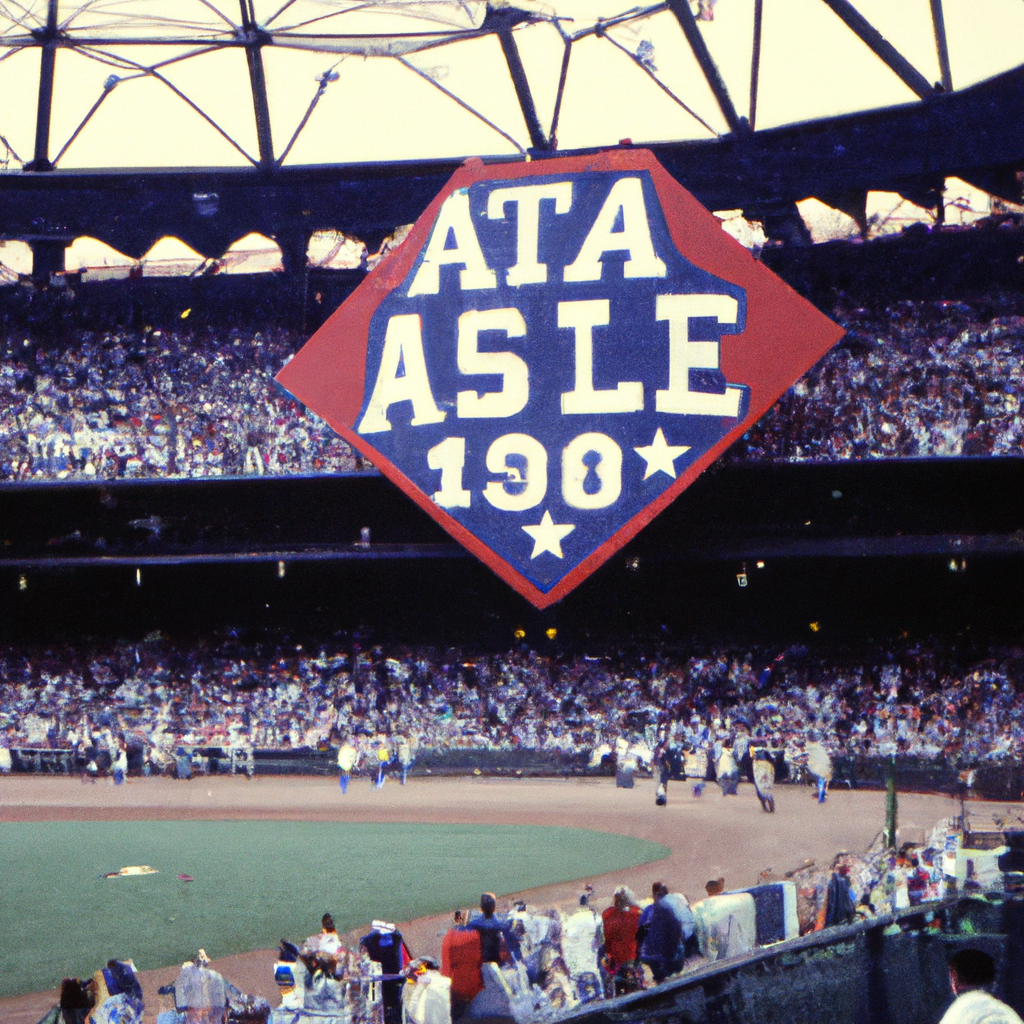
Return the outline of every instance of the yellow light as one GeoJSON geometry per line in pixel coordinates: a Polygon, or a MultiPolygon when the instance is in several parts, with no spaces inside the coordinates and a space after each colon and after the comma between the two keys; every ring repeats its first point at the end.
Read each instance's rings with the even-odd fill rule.
{"type": "Polygon", "coordinates": [[[553,628],[546,629],[546,635],[549,640],[554,640],[557,635],[557,629],[553,628]]]}
{"type": "Polygon", "coordinates": [[[809,626],[812,632],[816,633],[820,631],[820,623],[816,621],[810,623],[809,626]]]}
{"type": "Polygon", "coordinates": [[[513,635],[516,640],[520,640],[524,639],[526,634],[524,629],[518,628],[514,631],[513,635]]]}

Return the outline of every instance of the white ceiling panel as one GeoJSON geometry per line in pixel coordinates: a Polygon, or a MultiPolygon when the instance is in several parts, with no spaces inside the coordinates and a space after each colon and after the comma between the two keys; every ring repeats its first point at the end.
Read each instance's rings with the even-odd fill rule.
{"type": "Polygon", "coordinates": [[[252,166],[250,162],[201,116],[163,83],[149,77],[123,82],[113,89],[60,161],[61,168],[232,166],[252,166]]]}
{"type": "Polygon", "coordinates": [[[756,124],[759,129],[790,123],[831,116],[868,108],[914,101],[918,97],[820,0],[766,0],[764,11],[759,92],[756,124]]]}
{"type": "MultiPolygon", "coordinates": [[[[673,14],[662,4],[635,5],[627,0],[516,0],[515,5],[466,0],[254,0],[257,36],[244,34],[239,0],[60,0],[49,157],[53,157],[81,129],[59,162],[62,167],[247,165],[258,158],[254,105],[244,43],[261,37],[274,153],[279,159],[305,116],[310,118],[287,156],[288,164],[491,155],[515,152],[531,144],[508,68],[494,29],[498,18],[520,19],[514,33],[542,128],[548,131],[556,108],[560,70],[567,40],[574,40],[559,116],[559,149],[615,144],[622,138],[645,142],[712,138],[727,131],[726,120],[673,14]]],[[[765,0],[756,125],[758,129],[916,100],[914,93],[820,0],[765,0]]],[[[0,143],[0,167],[14,168],[33,158],[41,43],[35,35],[47,22],[48,0],[0,0],[0,132],[19,159],[0,143]]],[[[954,86],[961,88],[1024,62],[1024,4],[1019,0],[943,0],[954,86]]],[[[755,0],[718,0],[698,26],[739,116],[748,116],[755,0]]],[[[857,8],[930,82],[940,78],[928,0],[852,0],[857,8]]]]}
{"type": "Polygon", "coordinates": [[[0,133],[7,142],[7,147],[0,141],[0,166],[16,167],[33,159],[40,62],[40,52],[38,48],[0,50],[0,94],[3,98],[0,108],[0,133]]]}
{"type": "Polygon", "coordinates": [[[515,153],[516,147],[448,98],[408,68],[388,58],[348,58],[338,66],[339,80],[328,87],[285,163],[289,164],[453,157],[515,153]]]}

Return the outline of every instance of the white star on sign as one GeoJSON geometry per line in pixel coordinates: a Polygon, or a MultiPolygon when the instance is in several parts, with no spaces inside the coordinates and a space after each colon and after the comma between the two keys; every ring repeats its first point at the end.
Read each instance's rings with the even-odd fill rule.
{"type": "Polygon", "coordinates": [[[646,471],[643,479],[647,479],[659,471],[664,472],[675,480],[676,476],[674,464],[675,459],[690,450],[690,446],[671,446],[667,444],[662,428],[659,427],[651,445],[633,448],[646,462],[646,471]]]}
{"type": "Polygon", "coordinates": [[[544,552],[549,552],[561,559],[564,557],[561,547],[561,541],[576,528],[574,524],[554,524],[549,511],[545,511],[540,523],[533,526],[522,526],[523,530],[534,539],[534,545],[531,560],[536,558],[544,552]]]}

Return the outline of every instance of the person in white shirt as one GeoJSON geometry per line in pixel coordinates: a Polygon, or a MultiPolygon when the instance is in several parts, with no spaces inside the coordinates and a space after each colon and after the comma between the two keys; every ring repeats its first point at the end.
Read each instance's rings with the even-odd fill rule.
{"type": "Polygon", "coordinates": [[[833,769],[831,758],[820,741],[816,733],[812,733],[806,745],[806,754],[808,771],[814,777],[817,789],[817,800],[819,804],[825,803],[827,788],[831,781],[833,769]]]}
{"type": "Polygon", "coordinates": [[[940,1024],[1024,1024],[1018,1014],[1010,1007],[984,990],[983,986],[990,985],[995,977],[994,961],[991,956],[980,950],[968,948],[958,951],[951,960],[949,966],[950,985],[956,997],[941,1019],[940,1024]]]}
{"type": "Polygon", "coordinates": [[[4,735],[0,735],[0,773],[5,775],[10,774],[12,767],[12,761],[11,748],[14,743],[14,731],[13,727],[9,727],[4,735]]]}
{"type": "Polygon", "coordinates": [[[342,949],[342,945],[331,914],[323,914],[321,931],[306,939],[302,948],[302,953],[318,954],[328,959],[337,960],[339,954],[342,949]]]}
{"type": "Polygon", "coordinates": [[[589,906],[589,892],[580,896],[580,908],[562,922],[562,954],[570,976],[575,984],[581,1001],[585,1002],[604,996],[599,965],[604,943],[602,918],[589,906]]]}
{"type": "Polygon", "coordinates": [[[401,775],[400,780],[402,785],[405,785],[409,769],[413,761],[413,755],[411,746],[408,739],[403,736],[399,738],[397,751],[398,759],[401,769],[401,775]]]}

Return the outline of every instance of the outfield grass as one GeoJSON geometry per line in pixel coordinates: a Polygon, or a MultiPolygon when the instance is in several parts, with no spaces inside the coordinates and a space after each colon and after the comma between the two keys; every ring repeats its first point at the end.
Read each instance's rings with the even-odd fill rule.
{"type": "Polygon", "coordinates": [[[398,922],[477,903],[481,891],[508,893],[589,876],[661,859],[670,853],[666,847],[644,840],[569,827],[183,820],[169,821],[4,823],[0,829],[0,996],[44,990],[67,976],[88,976],[110,957],[133,958],[139,970],[165,966],[193,957],[200,946],[213,958],[277,945],[281,937],[297,941],[318,930],[321,914],[331,912],[341,932],[379,917],[398,922]],[[157,867],[159,874],[106,879],[101,875],[130,864],[157,867]],[[177,880],[178,873],[193,876],[192,883],[177,880]]]}

